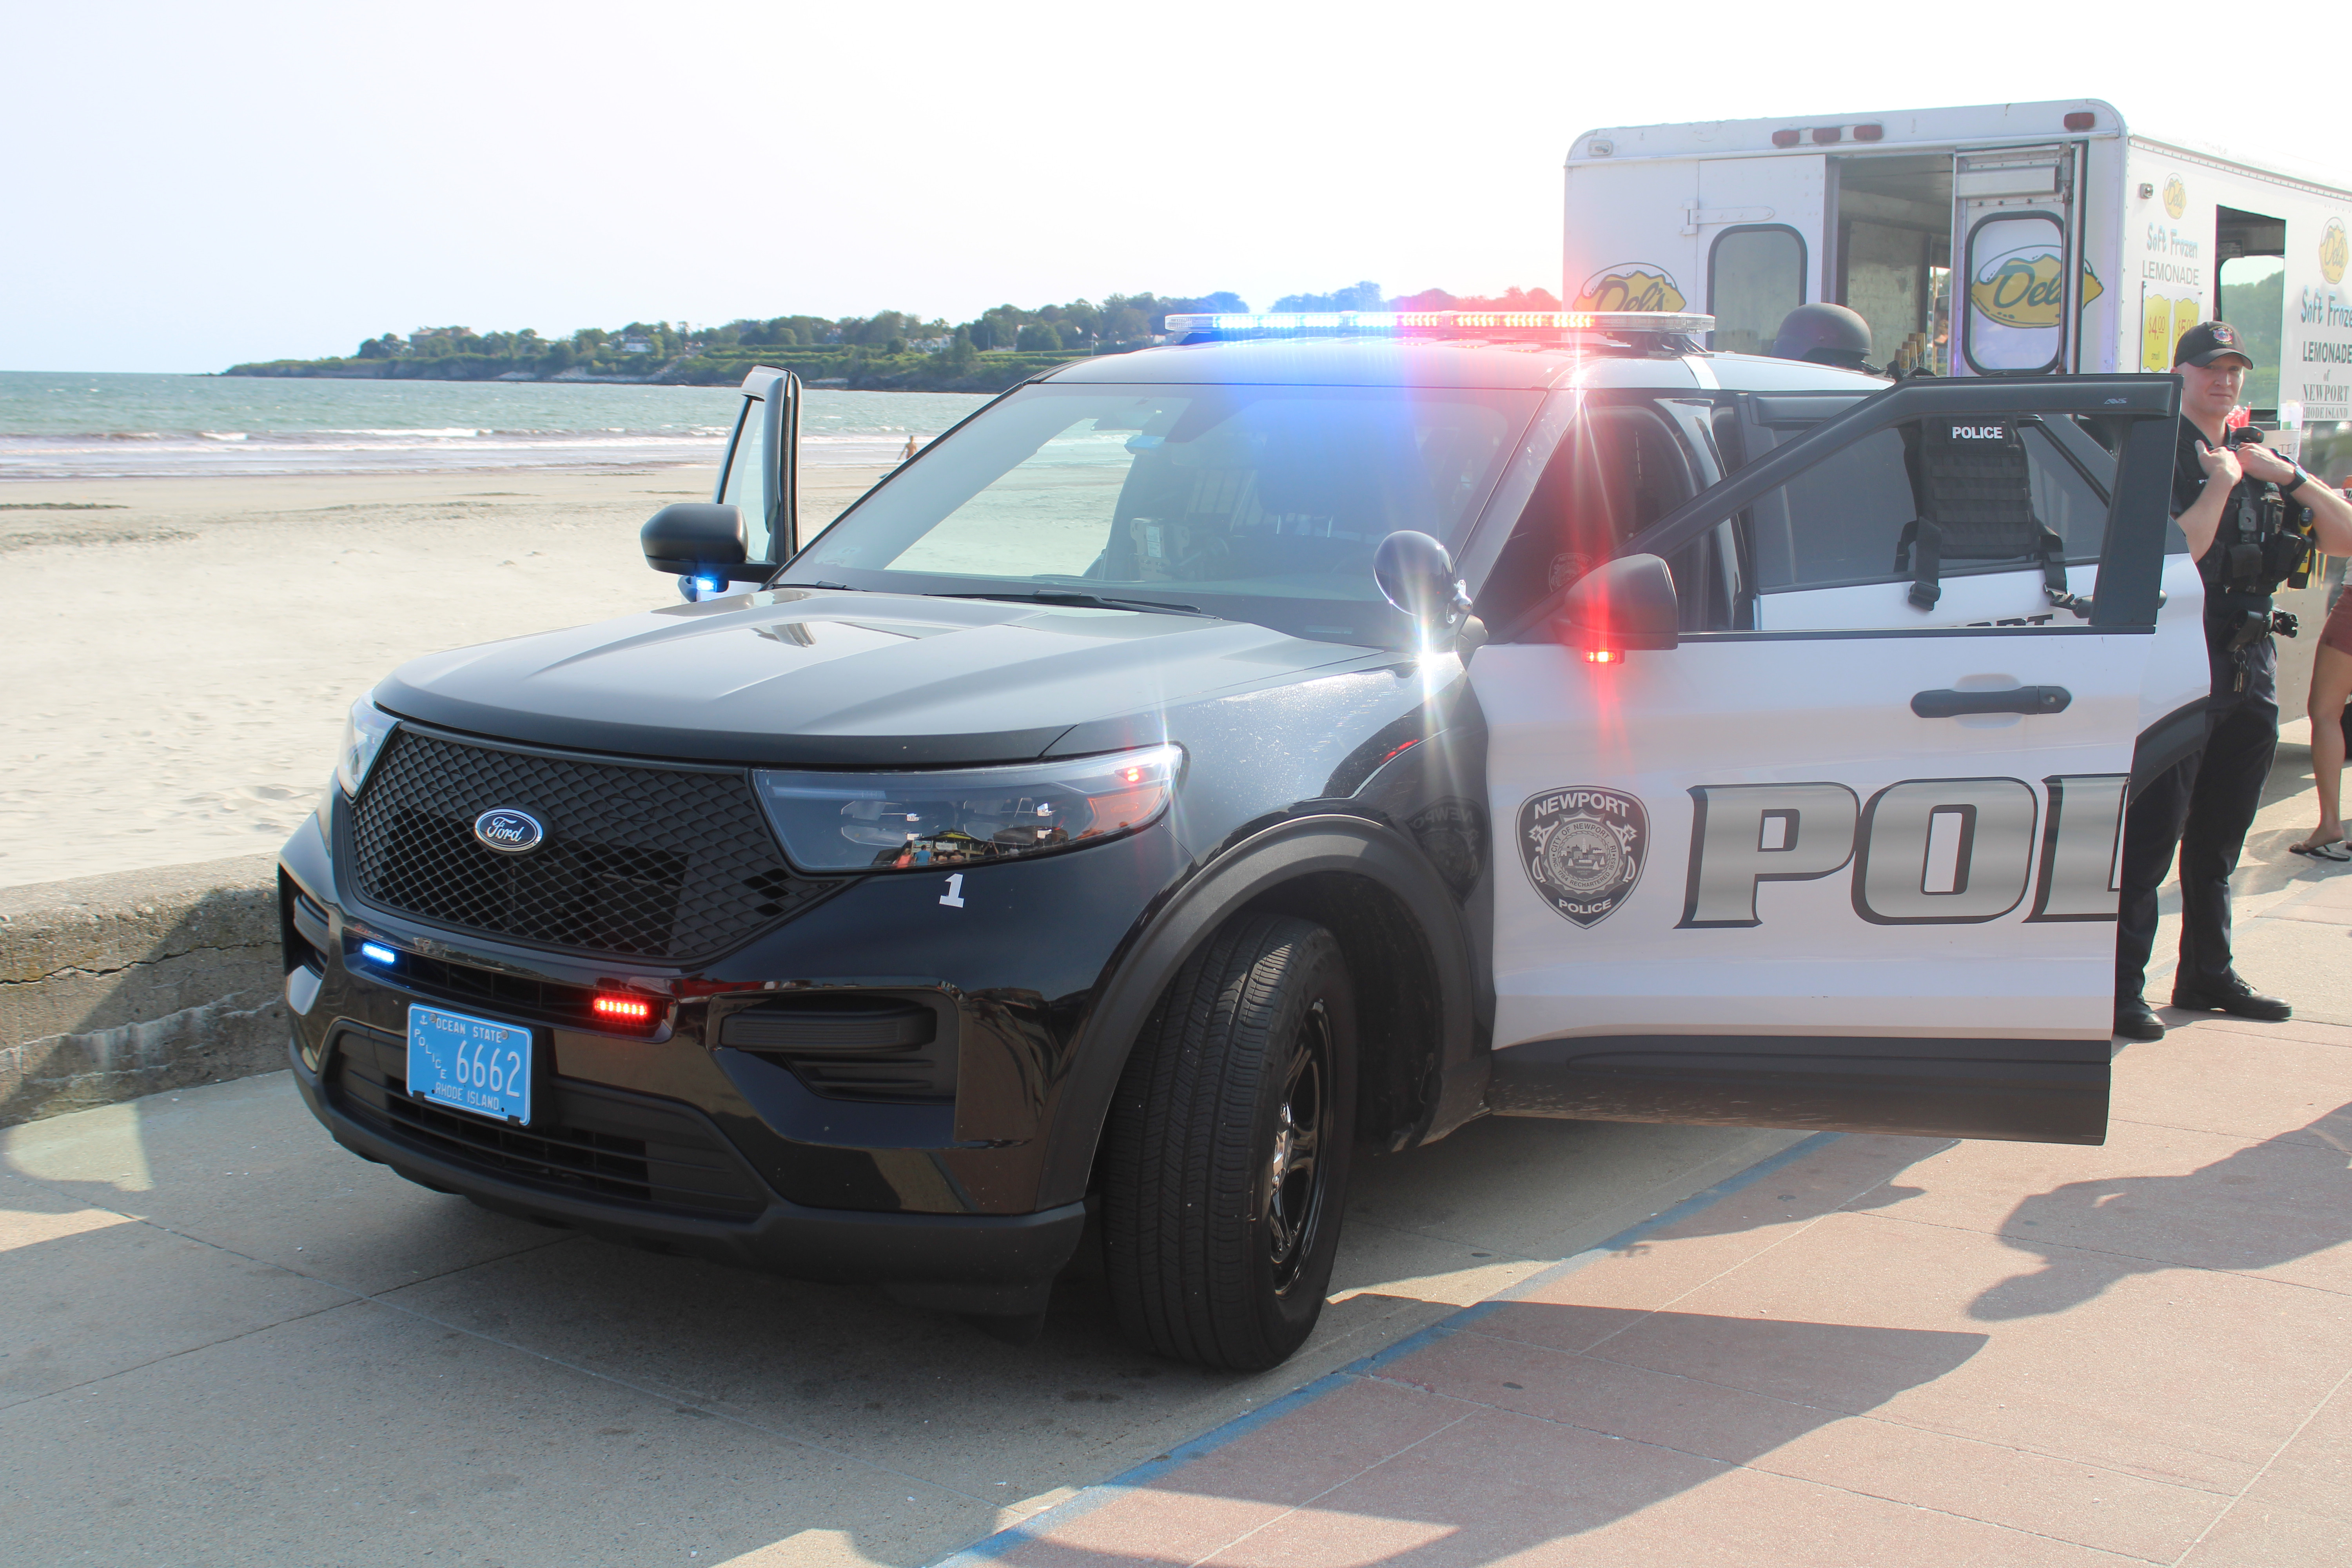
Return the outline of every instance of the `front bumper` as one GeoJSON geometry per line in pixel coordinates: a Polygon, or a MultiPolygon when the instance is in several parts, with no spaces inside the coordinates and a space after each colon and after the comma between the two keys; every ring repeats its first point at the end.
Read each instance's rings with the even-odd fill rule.
{"type": "Polygon", "coordinates": [[[1189,857],[1163,826],[1109,846],[968,872],[961,907],[944,907],[938,879],[880,877],[856,882],[727,956],[693,971],[537,951],[423,925],[361,903],[328,847],[334,823],[301,827],[280,856],[293,1068],[308,1105],[340,1143],[423,1184],[514,1215],[656,1251],[697,1255],[800,1278],[880,1282],[903,1299],[957,1311],[1034,1311],[1084,1231],[1083,1184],[1045,1180],[1057,1139],[1092,1140],[1096,1128],[1056,1113],[1092,995],[1158,894],[1182,876],[1189,857]],[[939,1014],[953,1103],[876,1103],[820,1093],[775,1059],[718,1043],[722,1017],[787,995],[843,990],[920,997],[939,1014]],[[412,1001],[531,1025],[542,1067],[532,1126],[518,1130],[433,1109],[405,1094],[405,1013],[412,1001]],[[532,987],[624,989],[657,1001],[658,1023],[633,1034],[531,1007],[532,987]],[[520,1002],[449,989],[460,970],[520,1002]],[[397,964],[362,960],[362,942],[395,949],[397,964]]]}
{"type": "MultiPolygon", "coordinates": [[[[315,1068],[307,1062],[299,1033],[289,1044],[294,1078],[310,1110],[344,1148],[430,1188],[467,1197],[494,1211],[657,1253],[702,1257],[794,1278],[883,1284],[920,1304],[974,1312],[1021,1312],[1042,1308],[1045,1290],[1077,1247],[1086,1221],[1082,1202],[1023,1215],[877,1213],[814,1208],[788,1202],[766,1188],[709,1121],[684,1106],[558,1079],[545,1122],[611,1143],[603,1192],[571,1162],[547,1160],[547,1141],[478,1123],[480,1137],[461,1141],[363,1087],[379,1080],[376,1058],[401,1046],[382,1032],[345,1024],[333,1031],[315,1068]],[[620,1195],[610,1189],[636,1182],[646,1164],[646,1197],[620,1195]],[[667,1122],[667,1140],[628,1139],[625,1131],[653,1131],[667,1122]],[[655,1160],[630,1159],[629,1142],[646,1145],[655,1160]]],[[[446,1113],[425,1113],[435,1121],[466,1121],[446,1113]]]]}

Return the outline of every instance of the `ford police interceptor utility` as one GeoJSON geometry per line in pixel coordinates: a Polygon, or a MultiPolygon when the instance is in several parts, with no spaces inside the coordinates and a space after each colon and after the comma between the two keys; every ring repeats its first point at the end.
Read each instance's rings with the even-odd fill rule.
{"type": "Polygon", "coordinates": [[[2099,1142],[2106,1115],[2117,830],[2130,780],[2198,744],[2205,670],[2197,584],[2166,518],[2178,382],[2139,374],[1887,383],[1810,364],[1699,351],[1704,316],[1425,316],[1171,318],[1171,346],[1065,365],[990,403],[805,540],[793,504],[798,383],[755,372],[715,502],[667,508],[646,527],[646,554],[698,602],[410,661],[354,706],[334,782],[280,862],[294,1074],[313,1112],[355,1153],[494,1209],[647,1247],[887,1287],[906,1301],[1030,1326],[1093,1216],[1124,1327],[1164,1354],[1238,1369],[1276,1363],[1311,1330],[1330,1270],[1352,1158],[1425,1143],[1485,1113],[2099,1142]]]}

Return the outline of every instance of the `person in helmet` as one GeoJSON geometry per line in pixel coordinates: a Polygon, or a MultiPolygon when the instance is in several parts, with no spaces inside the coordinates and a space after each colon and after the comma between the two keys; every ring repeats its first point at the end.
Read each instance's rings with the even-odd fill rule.
{"type": "Polygon", "coordinates": [[[1866,363],[1873,345],[1873,332],[1864,317],[1844,306],[1824,303],[1801,304],[1785,316],[1770,352],[1773,356],[1820,363],[1878,374],[1878,369],[1866,363]]]}

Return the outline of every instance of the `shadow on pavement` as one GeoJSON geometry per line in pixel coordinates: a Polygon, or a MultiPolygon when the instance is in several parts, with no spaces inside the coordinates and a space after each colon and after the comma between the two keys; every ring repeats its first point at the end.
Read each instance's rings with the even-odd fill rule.
{"type": "MultiPolygon", "coordinates": [[[[1517,1301],[1381,1370],[1378,1382],[1349,1391],[1370,1402],[1398,1383],[1439,1397],[1390,1415],[1378,1440],[1388,1452],[1347,1451],[1367,1441],[1365,1412],[1307,1410],[1239,1440],[1144,1489],[1187,1500],[1203,1498],[1296,1509],[1250,1537],[1253,1559],[1336,1558],[1407,1568],[1536,1560],[1545,1544],[1605,1528],[1848,1417],[1872,1411],[1964,1365],[1990,1339],[1984,1334],[1517,1301]],[[1327,1490],[1313,1474],[1324,1461],[1354,1477],[1327,1490]],[[1336,1451],[1328,1461],[1313,1458],[1318,1426],[1336,1451]]],[[[1139,1539],[1122,1552],[1073,1551],[1049,1540],[1026,1543],[1010,1556],[1018,1568],[1051,1563],[1165,1561],[1150,1549],[1152,1500],[1129,1515],[1139,1539]]],[[[1769,1545],[1759,1540],[1754,1562],[1770,1561],[1769,1545]]]]}
{"type": "Polygon", "coordinates": [[[2242,1149],[2185,1175],[2109,1178],[2071,1183],[2022,1200],[2000,1227],[2000,1238],[2011,1247],[2044,1255],[2042,1268],[2001,1281],[1985,1291],[1970,1305],[1969,1316],[1980,1321],[2000,1321],[2064,1311],[2138,1274],[2184,1268],[2239,1272],[2274,1268],[2352,1241],[2352,1173],[2342,1154],[2352,1148],[2352,1105],[2346,1104],[2293,1132],[2242,1149]]]}

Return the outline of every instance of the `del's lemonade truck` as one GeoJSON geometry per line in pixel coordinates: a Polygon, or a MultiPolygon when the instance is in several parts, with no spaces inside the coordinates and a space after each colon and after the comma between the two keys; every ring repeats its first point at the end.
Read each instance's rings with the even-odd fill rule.
{"type": "MultiPolygon", "coordinates": [[[[2201,320],[2230,319],[2258,360],[2245,395],[2272,442],[2338,487],[2352,476],[2352,291],[2346,285],[2352,193],[2344,178],[2244,161],[2141,134],[2108,102],[2083,100],[1596,129],[1575,139],[1566,164],[1564,297],[1572,310],[1700,310],[1715,316],[1714,349],[1768,353],[1785,314],[1810,300],[1848,305],[1871,324],[1874,362],[1893,372],[1961,377],[2168,370],[2177,338],[2201,320]]],[[[2290,717],[2302,703],[2315,636],[2282,645],[2281,697],[2290,717]]],[[[2313,590],[2280,601],[2306,614],[2326,605],[2317,574],[2313,590]]]]}

